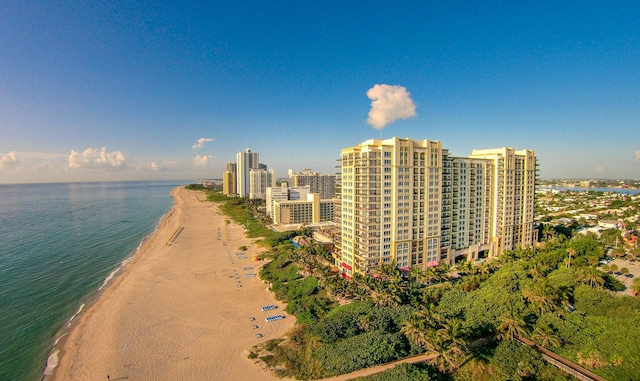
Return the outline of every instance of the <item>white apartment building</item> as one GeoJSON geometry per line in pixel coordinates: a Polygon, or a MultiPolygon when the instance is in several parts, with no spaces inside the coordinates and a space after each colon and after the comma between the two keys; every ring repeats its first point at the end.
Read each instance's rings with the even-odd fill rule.
{"type": "Polygon", "coordinates": [[[248,197],[250,194],[250,173],[251,169],[259,169],[259,155],[257,152],[253,152],[248,148],[243,152],[237,152],[236,171],[237,180],[236,183],[237,192],[240,197],[248,197]]]}
{"type": "Polygon", "coordinates": [[[533,208],[524,205],[525,201],[533,203],[533,190],[535,182],[535,157],[532,151],[515,151],[503,148],[505,153],[513,152],[513,163],[525,160],[520,164],[515,165],[509,177],[500,176],[501,160],[496,150],[474,151],[474,156],[467,158],[450,157],[439,141],[403,139],[395,137],[387,140],[372,139],[341,151],[341,186],[339,212],[341,226],[338,264],[347,277],[355,273],[370,274],[382,264],[394,262],[405,271],[416,265],[424,268],[442,263],[454,263],[457,258],[474,259],[480,257],[496,255],[519,244],[524,247],[532,244],[532,238],[524,239],[527,232],[532,236],[533,208]],[[505,225],[504,215],[521,216],[520,220],[511,217],[509,227],[505,225]],[[522,178],[530,180],[530,186],[517,185],[522,178]],[[513,178],[515,184],[509,185],[502,184],[507,178],[513,178]],[[512,232],[505,246],[505,231],[512,232]],[[510,196],[509,202],[503,200],[506,191],[510,196]],[[531,194],[514,195],[531,189],[531,194]],[[515,232],[520,235],[518,240],[512,239],[515,232]],[[527,172],[532,163],[532,173],[527,172]]]}
{"type": "Polygon", "coordinates": [[[266,191],[268,187],[275,187],[276,183],[276,178],[275,169],[270,169],[259,168],[255,169],[250,169],[250,184],[249,197],[252,199],[266,199],[266,191]]]}

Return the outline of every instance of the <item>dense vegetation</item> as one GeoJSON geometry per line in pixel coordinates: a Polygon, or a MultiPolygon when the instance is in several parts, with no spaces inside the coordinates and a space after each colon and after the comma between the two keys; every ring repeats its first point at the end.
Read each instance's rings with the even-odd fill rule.
{"type": "MultiPolygon", "coordinates": [[[[370,380],[570,380],[569,376],[545,362],[537,350],[519,342],[518,337],[525,337],[587,368],[609,380],[640,380],[640,333],[635,328],[640,322],[640,301],[634,297],[616,295],[615,291],[624,289],[618,274],[600,271],[598,264],[605,256],[604,244],[594,236],[578,236],[571,238],[556,234],[550,237],[544,248],[512,251],[491,262],[467,263],[402,273],[392,264],[381,267],[375,277],[356,277],[348,281],[331,271],[330,255],[322,245],[309,244],[296,249],[288,239],[297,234],[309,234],[302,231],[270,235],[269,263],[261,271],[261,278],[271,283],[277,298],[287,302],[287,311],[297,317],[297,327],[283,339],[271,340],[264,345],[252,348],[250,357],[260,359],[279,375],[301,379],[315,379],[345,373],[421,353],[430,355],[426,364],[404,365],[365,379],[370,380]]],[[[233,201],[239,209],[247,205],[233,201]]]]}

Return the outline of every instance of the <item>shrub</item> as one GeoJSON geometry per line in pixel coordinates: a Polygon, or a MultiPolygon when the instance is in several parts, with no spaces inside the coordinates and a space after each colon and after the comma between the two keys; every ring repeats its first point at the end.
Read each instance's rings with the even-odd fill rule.
{"type": "Polygon", "coordinates": [[[404,335],[397,333],[392,334],[382,333],[378,331],[372,331],[345,339],[339,341],[334,344],[329,345],[325,344],[316,354],[316,357],[329,372],[336,375],[352,372],[356,370],[392,361],[407,356],[408,343],[404,335]]]}

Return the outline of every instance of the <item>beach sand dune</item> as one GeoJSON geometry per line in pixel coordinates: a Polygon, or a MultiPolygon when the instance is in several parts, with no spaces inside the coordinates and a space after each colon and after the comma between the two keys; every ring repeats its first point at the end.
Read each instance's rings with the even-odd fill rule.
{"type": "Polygon", "coordinates": [[[244,234],[243,226],[225,223],[227,219],[213,203],[201,202],[202,193],[179,188],[172,192],[175,202],[174,208],[163,220],[159,229],[144,245],[136,256],[103,292],[95,303],[87,308],[78,318],[75,326],[60,344],[60,361],[51,380],[107,380],[107,375],[112,380],[263,380],[278,379],[246,358],[246,349],[262,341],[283,336],[293,325],[295,318],[286,314],[281,303],[277,302],[257,275],[261,263],[250,260],[260,250],[244,234]],[[285,319],[266,323],[264,318],[276,314],[286,315],[285,319]],[[279,307],[275,310],[263,312],[260,307],[272,304],[279,307]],[[238,249],[242,246],[249,247],[244,253],[238,249]]]}

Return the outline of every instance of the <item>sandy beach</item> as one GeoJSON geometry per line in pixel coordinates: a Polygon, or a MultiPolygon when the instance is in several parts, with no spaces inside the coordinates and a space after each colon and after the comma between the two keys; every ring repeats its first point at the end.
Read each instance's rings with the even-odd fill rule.
{"type": "Polygon", "coordinates": [[[236,224],[226,224],[227,219],[212,202],[202,202],[204,194],[178,187],[172,192],[175,202],[173,209],[162,221],[159,229],[97,299],[76,318],[75,325],[57,346],[59,363],[48,380],[267,380],[278,379],[246,358],[247,349],[260,342],[283,336],[294,324],[295,318],[286,314],[282,303],[277,302],[257,275],[262,262],[251,261],[260,251],[244,234],[244,228],[236,224]],[[265,323],[265,317],[278,314],[286,315],[285,319],[265,323]],[[275,304],[278,309],[262,312],[261,306],[275,304]],[[240,246],[247,246],[248,250],[241,252],[240,246]]]}

